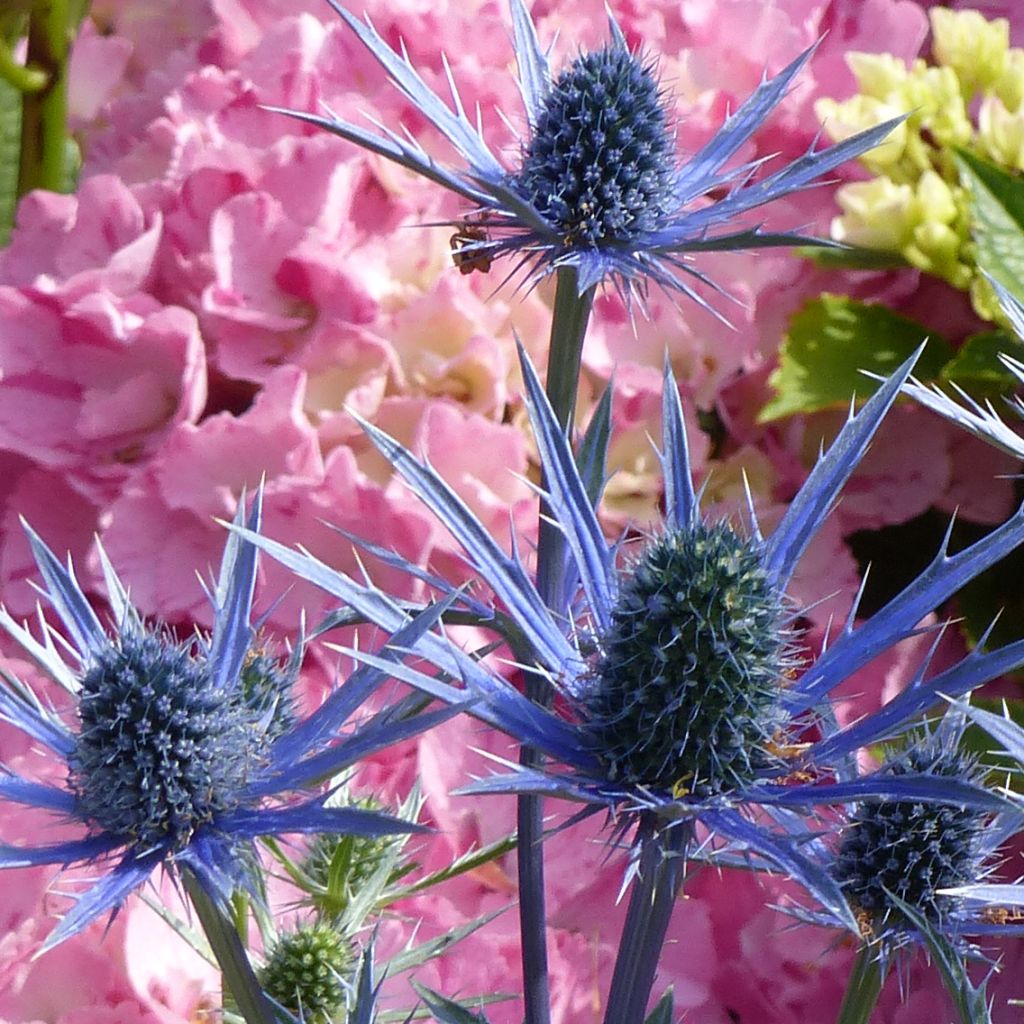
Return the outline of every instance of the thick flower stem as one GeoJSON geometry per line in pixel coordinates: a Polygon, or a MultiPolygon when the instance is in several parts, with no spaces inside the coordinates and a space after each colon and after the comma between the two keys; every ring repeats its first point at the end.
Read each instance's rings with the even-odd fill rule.
{"type": "MultiPolygon", "coordinates": [[[[578,295],[578,274],[574,267],[565,267],[558,271],[545,388],[548,399],[562,429],[569,434],[573,420],[578,389],[583,344],[593,303],[595,289],[591,288],[582,295],[578,295]]],[[[564,615],[566,610],[557,606],[562,597],[565,554],[565,543],[560,531],[548,519],[543,503],[539,524],[537,566],[538,588],[542,597],[557,615],[564,615]]]]}
{"type": "Polygon", "coordinates": [[[277,1018],[272,1005],[265,995],[255,974],[234,922],[220,910],[193,874],[186,869],[182,872],[183,884],[222,972],[224,983],[234,1000],[238,1011],[248,1024],[277,1024],[277,1018]]]}
{"type": "Polygon", "coordinates": [[[885,972],[875,952],[868,944],[864,944],[859,951],[853,965],[837,1020],[837,1024],[867,1024],[878,1000],[885,979],[885,972]]]}
{"type": "Polygon", "coordinates": [[[32,11],[29,22],[26,68],[32,69],[37,76],[45,76],[45,86],[23,93],[22,108],[21,147],[18,189],[19,196],[37,188],[63,192],[67,185],[67,82],[71,44],[76,24],[74,5],[67,0],[48,0],[32,11]]]}
{"type": "Polygon", "coordinates": [[[643,1024],[662,949],[674,906],[685,877],[687,847],[692,836],[692,825],[679,821],[667,828],[646,817],[638,825],[639,862],[615,965],[604,1020],[606,1024],[643,1024]]]}
{"type": "MultiPolygon", "coordinates": [[[[518,869],[525,1017],[525,1024],[549,1024],[550,1013],[547,959],[543,853],[543,805],[540,796],[528,794],[518,797],[517,820],[519,852],[518,869]]],[[[558,273],[549,352],[546,391],[560,424],[567,433],[573,420],[577,392],[583,342],[593,301],[594,289],[578,295],[576,268],[563,268],[558,273]]],[[[558,606],[562,601],[565,548],[563,536],[548,520],[546,507],[542,501],[538,532],[537,576],[540,595],[556,615],[564,615],[567,610],[558,606]]],[[[547,705],[551,699],[550,687],[538,675],[527,676],[526,692],[531,699],[547,705]]],[[[536,767],[541,761],[535,749],[523,746],[519,762],[526,767],[536,767]]]]}

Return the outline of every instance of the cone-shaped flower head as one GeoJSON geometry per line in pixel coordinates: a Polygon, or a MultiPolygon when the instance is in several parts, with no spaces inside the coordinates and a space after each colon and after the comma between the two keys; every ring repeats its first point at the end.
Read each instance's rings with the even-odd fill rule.
{"type": "MultiPolygon", "coordinates": [[[[889,753],[875,774],[875,794],[847,809],[840,821],[833,818],[805,846],[809,854],[819,859],[842,888],[858,921],[863,956],[882,982],[892,966],[900,967],[909,953],[925,948],[957,1007],[959,1020],[990,1020],[985,975],[978,984],[967,971],[972,961],[989,959],[985,939],[1024,934],[1024,916],[1007,908],[1019,886],[989,883],[989,877],[1003,865],[1008,842],[1024,821],[1018,801],[985,788],[988,772],[962,745],[966,715],[954,708],[936,725],[910,734],[905,745],[889,753]],[[946,800],[922,799],[918,787],[929,780],[947,791],[946,800]],[[905,790],[906,779],[918,779],[912,790],[905,790]]],[[[829,911],[790,908],[795,917],[815,924],[849,927],[829,911]]]]}
{"type": "Polygon", "coordinates": [[[520,193],[549,224],[561,233],[566,245],[598,246],[624,242],[660,228],[668,218],[675,167],[675,146],[652,67],[625,48],[614,45],[578,56],[550,86],[514,182],[520,193]]]}
{"type": "Polygon", "coordinates": [[[278,936],[260,973],[260,981],[266,994],[280,1006],[307,1024],[326,1024],[337,1019],[340,1011],[344,1009],[346,984],[353,967],[353,957],[348,941],[325,922],[313,922],[278,936]]]}
{"type": "MultiPolygon", "coordinates": [[[[990,870],[985,833],[992,819],[991,812],[968,807],[897,799],[861,803],[851,812],[836,855],[834,873],[852,905],[862,914],[862,923],[868,935],[899,935],[916,929],[903,908],[910,907],[939,930],[962,901],[946,891],[977,882],[990,870]]],[[[985,773],[970,756],[958,750],[927,741],[915,745],[889,759],[881,771],[895,779],[910,774],[982,784],[985,773]]]]}
{"type": "MultiPolygon", "coordinates": [[[[980,647],[960,663],[927,679],[927,660],[913,685],[873,715],[839,729],[827,701],[832,690],[888,648],[915,633],[921,619],[970,579],[1024,541],[1024,509],[973,546],[950,556],[944,546],[928,569],[877,613],[858,625],[856,601],[848,620],[817,657],[797,666],[791,629],[800,611],[786,591],[796,566],[866,449],[912,367],[911,359],[851,417],[820,459],[771,536],[762,538],[751,507],[749,530],[703,520],[692,482],[678,388],[666,369],[661,460],[665,476],[666,520],[634,557],[605,539],[593,507],[604,480],[602,440],[609,433],[610,401],[606,394],[576,452],[572,452],[529,361],[522,355],[526,396],[546,481],[545,504],[567,540],[566,568],[550,609],[515,550],[508,555],[436,471],[368,423],[363,427],[400,474],[460,542],[468,561],[497,597],[489,612],[513,647],[518,665],[544,676],[563,696],[555,710],[541,706],[521,694],[499,670],[482,663],[436,632],[424,633],[411,649],[440,668],[439,677],[367,654],[356,655],[448,704],[472,699],[467,712],[548,756],[546,771],[505,763],[509,771],[475,783],[466,792],[538,792],[609,810],[620,833],[642,819],[667,827],[699,819],[711,833],[800,880],[853,930],[857,928],[836,878],[803,852],[806,839],[781,827],[784,819],[829,803],[847,803],[875,794],[990,808],[991,799],[974,784],[955,782],[925,771],[865,778],[847,769],[860,747],[894,736],[945,696],[961,694],[1024,660],[1024,641],[987,653],[980,647]],[[769,810],[756,824],[752,809],[769,810]]],[[[273,557],[390,631],[401,628],[409,613],[385,595],[266,538],[252,538],[273,557]]],[[[373,544],[364,545],[375,554],[454,596],[464,594],[373,544]]]]}
{"type": "Polygon", "coordinates": [[[809,49],[776,77],[763,82],[697,153],[684,163],[678,160],[674,132],[653,63],[630,49],[614,17],[609,16],[610,41],[598,50],[580,53],[560,74],[553,75],[523,0],[510,0],[516,56],[527,124],[517,166],[509,166],[490,149],[479,123],[467,116],[454,80],[448,71],[451,105],[432,91],[402,54],[393,51],[368,21],[362,22],[334,0],[327,0],[403,93],[465,160],[464,169],[446,168],[395,126],[369,130],[336,116],[280,110],[393,160],[442,185],[472,204],[471,218],[454,240],[457,261],[464,270],[488,266],[492,258],[510,254],[540,278],[563,266],[576,268],[579,294],[608,278],[630,293],[649,279],[703,301],[681,275],[703,276],[688,264],[688,253],[817,242],[794,234],[772,234],[743,222],[747,212],[806,187],[841,164],[878,145],[899,119],[877,126],[822,150],[812,147],[794,162],[756,180],[762,161],[730,166],[730,162],[775,108],[813,52],[809,49]],[[722,192],[725,198],[710,202],[707,194],[722,192]]]}
{"type": "MultiPolygon", "coordinates": [[[[189,871],[210,897],[222,905],[236,887],[257,889],[251,876],[255,836],[287,833],[340,833],[376,836],[415,831],[417,826],[365,808],[328,806],[323,793],[294,798],[364,756],[448,717],[452,710],[418,715],[412,706],[390,708],[345,729],[350,718],[387,676],[377,669],[359,669],[306,720],[294,719],[290,693],[303,656],[301,635],[286,666],[252,649],[251,611],[257,563],[256,547],[234,535],[228,542],[212,598],[215,616],[213,633],[182,644],[167,630],[145,624],[101,550],[100,554],[115,627],[107,632],[67,567],[26,527],[48,600],[64,628],[61,634],[40,613],[41,635],[36,635],[0,607],[0,626],[67,692],[67,707],[49,708],[24,684],[7,674],[0,689],[0,718],[18,728],[65,764],[67,783],[63,788],[0,771],[0,798],[40,808],[84,827],[84,837],[50,845],[0,846],[0,867],[88,864],[98,879],[80,896],[43,947],[53,947],[120,903],[160,865],[189,871]]],[[[401,645],[437,623],[434,610],[394,640],[401,645]]],[[[258,536],[260,505],[258,497],[246,524],[258,536]]],[[[235,527],[245,523],[241,506],[235,527]]]]}
{"type": "Polygon", "coordinates": [[[767,751],[786,718],[781,702],[782,684],[788,665],[784,602],[762,564],[759,547],[738,535],[729,525],[696,523],[692,529],[665,532],[647,543],[641,555],[623,573],[592,679],[580,693],[579,704],[589,746],[606,766],[611,780],[709,796],[751,784],[771,760],[767,751]]]}
{"type": "Polygon", "coordinates": [[[222,813],[235,809],[249,777],[270,752],[266,717],[241,689],[213,686],[207,662],[192,655],[189,645],[178,645],[170,635],[129,629],[96,654],[82,676],[77,711],[78,729],[69,759],[69,787],[76,796],[82,814],[95,828],[146,848],[165,843],[172,852],[185,848],[194,833],[222,813]]]}

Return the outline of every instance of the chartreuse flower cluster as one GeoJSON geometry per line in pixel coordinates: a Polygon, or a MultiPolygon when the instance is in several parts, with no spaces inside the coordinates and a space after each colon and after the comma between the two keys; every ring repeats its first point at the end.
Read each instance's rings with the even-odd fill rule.
{"type": "Polygon", "coordinates": [[[962,184],[955,151],[961,147],[1013,174],[1024,170],[1024,50],[1009,46],[1009,23],[1004,19],[987,20],[978,11],[934,7],[929,11],[933,43],[931,63],[919,57],[910,66],[888,54],[851,53],[846,57],[858,83],[859,93],[848,101],[820,100],[815,108],[832,137],[841,138],[904,113],[906,117],[878,147],[861,155],[860,161],[875,177],[841,186],[836,197],[844,213],[833,221],[832,237],[841,242],[899,254],[911,264],[971,293],[977,312],[991,320],[996,307],[988,283],[977,269],[971,237],[970,197],[962,184]]]}
{"type": "MultiPolygon", "coordinates": [[[[881,653],[915,633],[922,618],[972,578],[1024,541],[1024,508],[979,542],[951,556],[944,544],[927,570],[871,617],[856,625],[856,603],[844,627],[811,663],[797,665],[793,632],[800,612],[786,592],[796,566],[911,371],[911,359],[848,420],[769,537],[762,537],[751,508],[749,529],[702,519],[692,482],[677,386],[665,370],[662,453],[666,496],[666,523],[634,553],[604,539],[591,496],[600,492],[604,455],[586,442],[578,464],[525,355],[522,360],[528,407],[545,474],[547,506],[567,541],[570,616],[547,609],[520,557],[506,554],[444,480],[399,444],[367,423],[364,429],[401,476],[462,544],[468,562],[499,599],[494,612],[525,670],[541,673],[563,696],[564,710],[551,710],[524,697],[498,669],[471,657],[437,631],[423,633],[409,649],[442,669],[438,676],[365,653],[362,659],[450,705],[466,703],[469,714],[544,752],[550,763],[544,769],[516,766],[467,788],[472,793],[542,792],[609,812],[617,836],[636,830],[639,839],[678,833],[677,849],[686,855],[695,821],[720,840],[788,873],[859,935],[843,883],[777,823],[820,806],[876,799],[902,799],[989,810],[993,799],[974,779],[950,779],[927,769],[876,773],[863,779],[847,767],[858,749],[894,736],[943,697],[956,697],[1024,661],[1024,641],[989,652],[980,647],[959,663],[927,679],[924,664],[914,685],[872,715],[841,729],[830,723],[829,693],[881,653]]],[[[244,533],[270,555],[391,632],[404,627],[408,613],[389,597],[281,544],[244,533]]]]}
{"type": "Polygon", "coordinates": [[[574,269],[580,296],[606,279],[630,293],[649,279],[700,300],[688,281],[702,278],[688,263],[690,254],[707,250],[744,249],[812,241],[793,234],[774,234],[736,224],[744,214],[809,185],[839,165],[876,145],[897,122],[877,125],[832,147],[810,150],[794,162],[754,180],[763,163],[729,164],[784,96],[813,51],[807,51],[774,78],[765,82],[729,117],[712,139],[686,162],[679,162],[672,124],[653,63],[630,49],[615,19],[609,15],[610,41],[600,49],[582,53],[554,75],[522,0],[510,0],[520,90],[525,107],[526,129],[517,161],[506,163],[491,150],[478,123],[466,115],[454,80],[448,75],[450,103],[433,93],[403,54],[395,53],[368,22],[362,22],[334,0],[328,1],[387,73],[394,84],[452,146],[466,164],[461,170],[440,165],[415,141],[391,127],[364,128],[335,115],[280,111],[322,128],[403,165],[459,195],[470,204],[470,217],[455,242],[457,260],[466,271],[507,254],[538,278],[564,268],[574,269]],[[706,196],[723,191],[724,197],[711,203],[706,196]]]}
{"type": "MultiPolygon", "coordinates": [[[[214,631],[180,642],[166,628],[148,625],[130,604],[125,590],[101,552],[112,621],[106,629],[74,578],[34,532],[25,527],[45,587],[43,594],[64,630],[60,633],[41,612],[38,635],[0,608],[0,625],[64,691],[65,702],[52,708],[10,675],[0,690],[0,716],[37,742],[64,766],[67,781],[62,787],[4,772],[0,776],[0,797],[51,812],[62,821],[81,824],[82,836],[51,844],[0,847],[0,867],[87,864],[93,880],[43,944],[48,950],[117,906],[161,865],[193,881],[215,907],[224,908],[235,890],[260,893],[252,840],[283,833],[346,833],[375,836],[416,831],[418,826],[374,810],[325,804],[325,794],[300,795],[358,759],[437,722],[438,714],[414,715],[400,706],[368,717],[342,735],[347,722],[387,676],[370,667],[356,672],[312,715],[299,721],[290,694],[302,657],[301,638],[285,665],[252,648],[251,611],[257,561],[256,547],[237,536],[228,540],[213,598],[214,631]]],[[[260,512],[258,497],[246,525],[258,535],[260,512]]],[[[433,616],[413,628],[409,636],[424,629],[433,616]]]]}

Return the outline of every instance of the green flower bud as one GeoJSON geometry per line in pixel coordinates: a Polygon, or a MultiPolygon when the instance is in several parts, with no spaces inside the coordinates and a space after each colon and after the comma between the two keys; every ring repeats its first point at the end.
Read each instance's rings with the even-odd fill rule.
{"type": "Polygon", "coordinates": [[[1008,111],[1015,113],[1019,112],[1024,104],[1024,49],[1013,48],[1008,52],[1005,71],[1001,77],[993,86],[992,90],[1000,99],[1008,111]]]}
{"type": "Polygon", "coordinates": [[[935,6],[929,13],[933,36],[933,54],[936,61],[956,74],[965,97],[969,99],[980,90],[987,90],[1000,80],[1006,69],[1009,46],[1009,25],[1007,20],[1001,18],[989,20],[976,10],[955,11],[935,6]]]}
{"type": "Polygon", "coordinates": [[[882,54],[855,52],[846,55],[846,62],[856,78],[861,95],[887,103],[900,89],[906,81],[910,72],[904,62],[890,54],[882,54]]]}
{"type": "Polygon", "coordinates": [[[997,96],[988,96],[980,105],[978,118],[979,122],[977,142],[980,152],[994,162],[1011,170],[1024,170],[1024,108],[1012,114],[997,96]]]}
{"type": "Polygon", "coordinates": [[[831,231],[834,240],[861,247],[900,253],[910,243],[917,220],[917,205],[913,187],[907,184],[897,184],[883,176],[871,180],[846,184],[837,192],[837,199],[844,214],[832,220],[831,231]]]}
{"type": "Polygon", "coordinates": [[[302,926],[294,931],[282,934],[272,949],[259,978],[267,995],[296,1016],[300,1015],[309,1024],[326,1024],[337,1019],[345,1006],[344,975],[351,966],[351,953],[347,941],[326,924],[318,923],[302,926]]]}

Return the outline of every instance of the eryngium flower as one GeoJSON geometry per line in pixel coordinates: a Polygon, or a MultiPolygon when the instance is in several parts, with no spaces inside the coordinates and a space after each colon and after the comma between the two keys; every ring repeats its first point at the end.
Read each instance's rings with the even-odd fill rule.
{"type": "Polygon", "coordinates": [[[306,1024],[326,1024],[337,1019],[345,1006],[345,992],[353,958],[348,940],[324,922],[313,922],[280,934],[269,952],[266,963],[260,972],[260,981],[265,993],[278,1005],[306,1024]]]}
{"type": "MultiPolygon", "coordinates": [[[[25,527],[45,588],[44,595],[64,627],[63,636],[40,614],[39,637],[0,608],[0,625],[67,693],[67,707],[50,708],[21,682],[6,674],[0,689],[0,718],[24,732],[67,766],[65,788],[0,772],[0,798],[42,809],[83,827],[84,836],[50,845],[0,846],[0,867],[87,864],[99,878],[80,897],[44,943],[48,950],[119,904],[159,866],[189,869],[203,889],[221,905],[237,886],[255,890],[253,838],[263,835],[287,833],[345,833],[374,836],[415,831],[419,827],[367,809],[325,806],[325,793],[296,800],[298,790],[314,786],[368,754],[437,722],[438,714],[414,715],[402,704],[367,718],[341,735],[345,723],[387,676],[372,668],[358,670],[305,721],[292,720],[290,691],[302,659],[302,637],[283,668],[250,652],[253,632],[250,620],[257,561],[256,547],[234,535],[228,542],[212,599],[216,616],[212,633],[181,644],[165,629],[147,627],[101,551],[114,628],[106,631],[73,577],[34,532],[25,527]]],[[[247,522],[255,535],[261,522],[258,498],[247,522]]],[[[437,621],[433,613],[409,631],[407,639],[437,621]]]]}
{"type": "MultiPolygon", "coordinates": [[[[851,806],[839,821],[831,821],[808,846],[838,881],[857,917],[864,954],[869,955],[883,981],[891,966],[904,963],[901,955],[925,947],[958,1006],[962,1020],[988,1020],[984,982],[976,988],[967,973],[967,962],[987,957],[978,941],[999,935],[1024,935],[1024,920],[1003,905],[1012,886],[988,883],[989,878],[1002,864],[1007,842],[1024,822],[1018,805],[983,786],[989,773],[962,745],[965,717],[959,710],[950,710],[936,727],[910,734],[904,746],[889,753],[875,775],[881,781],[891,779],[895,790],[888,800],[869,799],[851,806]],[[897,793],[902,780],[912,777],[929,778],[962,794],[962,800],[940,804],[897,793]],[[966,1006],[982,1012],[963,1012],[966,1006]]],[[[844,925],[827,911],[792,910],[799,919],[821,925],[844,925]]]]}
{"type": "MultiPolygon", "coordinates": [[[[978,882],[987,872],[988,851],[985,841],[992,817],[991,812],[967,806],[953,806],[901,799],[860,803],[851,809],[834,859],[833,873],[859,915],[864,933],[873,940],[883,937],[891,944],[901,945],[916,929],[903,908],[912,908],[939,930],[945,930],[961,900],[945,891],[978,882]]],[[[913,774],[983,784],[985,775],[974,759],[951,745],[924,741],[889,757],[880,772],[895,778],[913,774]]]]}
{"type": "MultiPolygon", "coordinates": [[[[545,504],[565,537],[568,551],[563,590],[555,607],[573,609],[569,619],[547,608],[519,554],[503,552],[472,512],[433,469],[369,423],[363,427],[405,480],[459,541],[471,566],[499,599],[493,613],[523,669],[540,673],[562,694],[564,710],[543,707],[523,696],[501,673],[434,632],[425,633],[409,648],[443,670],[438,677],[364,653],[365,661],[451,705],[473,699],[466,712],[543,752],[551,762],[544,771],[508,764],[509,773],[477,782],[467,792],[533,792],[558,796],[611,812],[620,834],[642,818],[666,827],[699,819],[712,834],[791,874],[855,929],[839,884],[786,829],[764,826],[818,806],[874,796],[957,803],[980,799],[976,787],[921,772],[863,778],[848,770],[859,748],[896,735],[943,696],[959,695],[1024,661],[1024,641],[987,653],[982,645],[959,663],[927,679],[927,660],[913,685],[875,713],[841,729],[835,726],[827,698],[834,689],[891,646],[914,634],[921,619],[972,578],[1024,541],[1024,509],[973,546],[950,556],[945,543],[929,567],[879,611],[858,626],[857,606],[824,651],[796,675],[789,634],[800,613],[786,593],[796,565],[862,456],[914,363],[909,359],[846,423],[828,451],[822,455],[771,536],[762,537],[751,507],[749,533],[702,519],[692,482],[679,392],[669,369],[665,368],[662,454],[666,500],[665,524],[632,559],[604,539],[594,508],[603,483],[604,454],[598,439],[608,435],[607,395],[575,456],[525,355],[521,355],[527,402],[546,481],[545,504]]],[[[401,629],[408,612],[385,595],[266,538],[251,538],[273,557],[388,630],[401,629]]],[[[373,553],[452,593],[429,574],[370,544],[373,553]]]]}
{"type": "Polygon", "coordinates": [[[653,62],[630,50],[614,17],[609,15],[611,40],[600,50],[582,53],[554,77],[522,0],[511,0],[515,52],[528,129],[515,164],[508,165],[489,148],[479,124],[468,118],[450,71],[451,106],[429,89],[405,56],[395,53],[368,22],[361,22],[334,0],[327,0],[403,93],[466,161],[462,170],[435,163],[413,138],[380,124],[372,131],[338,117],[271,108],[320,127],[394,161],[447,188],[473,205],[468,228],[457,240],[459,261],[488,263],[492,258],[512,254],[538,278],[565,266],[577,269],[579,294],[608,278],[631,292],[647,278],[702,301],[680,274],[704,279],[688,262],[690,253],[819,242],[796,234],[773,234],[743,223],[745,214],[790,193],[801,190],[841,164],[878,145],[900,119],[884,123],[819,151],[815,144],[797,160],[758,179],[763,159],[728,167],[730,161],[771,113],[813,52],[813,46],[771,80],[764,81],[699,151],[680,164],[672,125],[653,62]],[[709,193],[724,193],[723,199],[707,200],[709,193]]]}

